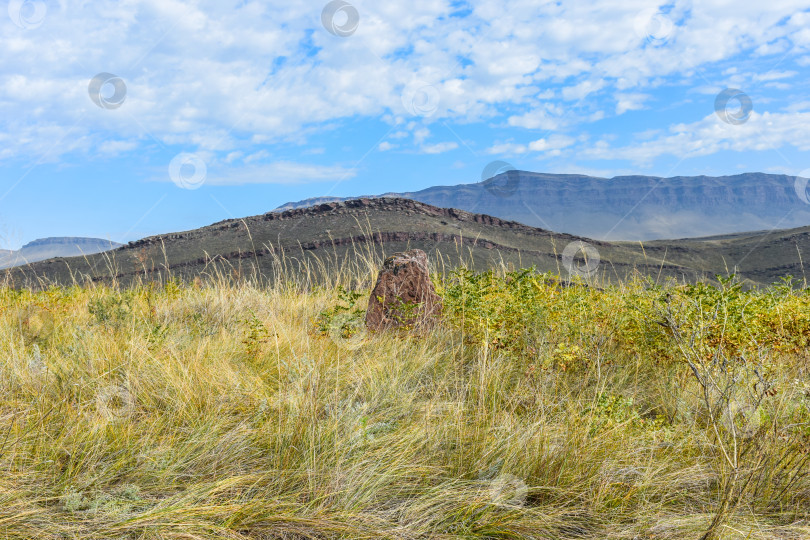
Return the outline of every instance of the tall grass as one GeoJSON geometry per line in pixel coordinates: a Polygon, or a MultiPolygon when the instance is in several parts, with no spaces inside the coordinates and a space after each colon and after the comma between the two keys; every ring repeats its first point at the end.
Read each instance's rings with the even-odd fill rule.
{"type": "Polygon", "coordinates": [[[810,327],[810,296],[790,288],[744,292],[733,287],[694,289],[660,286],[641,280],[601,287],[563,286],[553,276],[503,270],[487,274],[445,270],[434,277],[445,303],[445,321],[431,334],[328,332],[317,324],[341,302],[337,287],[367,293],[382,256],[369,247],[364,257],[320,262],[280,253],[272,281],[241,267],[217,268],[195,281],[55,288],[37,292],[0,289],[0,467],[0,538],[409,538],[698,538],[710,531],[717,538],[805,538],[810,536],[810,481],[807,464],[810,447],[810,387],[803,333],[810,327]],[[729,439],[734,429],[752,419],[745,410],[707,409],[686,357],[693,350],[699,359],[718,349],[750,367],[761,361],[773,389],[758,407],[756,427],[729,439]],[[746,449],[733,472],[722,452],[732,441],[746,449]],[[732,473],[749,480],[734,484],[734,501],[724,499],[732,473]]]}

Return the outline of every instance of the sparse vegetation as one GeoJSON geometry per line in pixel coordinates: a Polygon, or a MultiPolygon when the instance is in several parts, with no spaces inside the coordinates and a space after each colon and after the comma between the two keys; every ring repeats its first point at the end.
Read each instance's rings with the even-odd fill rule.
{"type": "Polygon", "coordinates": [[[617,538],[805,538],[810,536],[810,385],[807,341],[810,336],[810,291],[787,282],[762,290],[744,290],[733,278],[718,285],[663,285],[641,278],[600,288],[559,282],[553,275],[526,270],[477,273],[463,269],[434,277],[446,309],[442,326],[422,336],[396,331],[368,335],[356,327],[369,289],[369,264],[318,286],[292,276],[269,284],[216,280],[137,285],[124,291],[108,286],[53,288],[40,292],[0,289],[0,340],[4,353],[0,378],[0,530],[3,538],[617,538]]]}

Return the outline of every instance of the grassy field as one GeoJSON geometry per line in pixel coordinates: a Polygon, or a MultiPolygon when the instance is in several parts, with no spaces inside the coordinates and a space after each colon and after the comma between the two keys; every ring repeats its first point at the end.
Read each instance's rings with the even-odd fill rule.
{"type": "Polygon", "coordinates": [[[209,280],[132,287],[54,288],[39,293],[0,288],[0,341],[3,353],[0,381],[0,538],[96,539],[303,538],[568,538],[575,539],[810,538],[810,362],[810,291],[784,284],[756,292],[724,279],[719,287],[660,285],[641,279],[602,288],[559,284],[552,275],[528,271],[480,273],[461,270],[434,276],[445,305],[443,322],[431,332],[366,334],[360,325],[374,265],[337,275],[332,284],[315,286],[293,276],[270,285],[209,280]]]}

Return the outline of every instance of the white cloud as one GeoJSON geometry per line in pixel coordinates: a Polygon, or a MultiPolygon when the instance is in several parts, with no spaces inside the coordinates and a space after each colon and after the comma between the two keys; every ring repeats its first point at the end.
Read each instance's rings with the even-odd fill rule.
{"type": "Polygon", "coordinates": [[[532,152],[538,153],[542,153],[546,156],[561,156],[562,150],[573,145],[577,141],[574,138],[564,135],[555,134],[545,138],[538,139],[527,144],[520,144],[509,142],[495,144],[486,150],[486,154],[507,156],[524,154],[532,152]]]}
{"type": "Polygon", "coordinates": [[[564,99],[571,101],[581,100],[585,98],[589,95],[599,90],[607,85],[607,81],[602,78],[598,79],[589,79],[581,82],[573,86],[565,87],[562,91],[562,95],[564,99]]]}
{"type": "Polygon", "coordinates": [[[261,150],[251,154],[247,156],[242,161],[247,164],[258,161],[264,160],[270,156],[269,152],[266,150],[261,150]]]}
{"type": "Polygon", "coordinates": [[[421,145],[431,134],[430,130],[426,128],[420,128],[413,131],[413,135],[415,145],[421,145]]]}
{"type": "Polygon", "coordinates": [[[566,118],[564,107],[551,103],[539,103],[536,107],[521,115],[514,115],[509,117],[507,121],[510,126],[519,127],[530,129],[555,130],[565,125],[565,120],[574,120],[566,118]]]}
{"type": "Polygon", "coordinates": [[[525,144],[519,144],[508,142],[504,143],[499,143],[492,146],[486,150],[486,153],[492,155],[510,156],[524,154],[529,150],[525,144]]]}
{"type": "Polygon", "coordinates": [[[529,150],[536,152],[557,152],[562,149],[572,145],[576,141],[571,137],[560,135],[553,135],[549,137],[536,140],[529,144],[529,150]]]}
{"type": "Polygon", "coordinates": [[[379,150],[383,152],[393,149],[397,147],[398,146],[387,141],[383,141],[383,142],[379,144],[379,150]]]}
{"type": "Polygon", "coordinates": [[[104,154],[113,155],[117,155],[134,149],[138,147],[138,143],[134,141],[104,141],[99,146],[99,152],[104,154]]]}
{"type": "Polygon", "coordinates": [[[458,148],[458,144],[454,142],[443,142],[430,145],[423,145],[420,149],[422,153],[427,154],[439,154],[454,150],[458,148]]]}
{"type": "MultiPolygon", "coordinates": [[[[181,145],[233,157],[237,151],[249,155],[261,150],[250,146],[288,142],[305,145],[309,135],[364,118],[382,118],[387,122],[486,122],[531,130],[558,130],[600,118],[615,97],[615,115],[643,107],[645,97],[668,76],[701,84],[703,71],[742,53],[793,55],[809,66],[810,34],[807,0],[779,0],[767,4],[738,2],[731,11],[725,0],[708,0],[688,4],[676,2],[667,15],[675,24],[660,44],[638,35],[635,19],[651,5],[647,0],[599,0],[585,3],[514,0],[506,10],[499,0],[476,0],[469,17],[449,17],[457,9],[451,0],[400,2],[356,3],[361,19],[356,33],[346,38],[335,37],[320,27],[321,4],[298,2],[135,0],[62,1],[51,3],[42,27],[24,30],[0,16],[0,134],[4,143],[0,157],[56,160],[63,154],[109,152],[111,141],[140,141],[144,144],[181,145]],[[126,102],[117,110],[103,110],[87,98],[89,79],[101,70],[117,74],[127,83],[126,102]],[[416,119],[403,110],[401,89],[415,78],[427,81],[438,91],[438,107],[432,117],[416,119]]],[[[744,77],[764,83],[796,78],[796,73],[787,69],[744,77]]],[[[388,139],[395,140],[411,131],[416,149],[422,147],[430,131],[425,127],[396,130],[388,139]]],[[[424,147],[447,152],[449,142],[424,147]]],[[[707,87],[726,83],[711,76],[707,87]]]]}
{"type": "Polygon", "coordinates": [[[777,71],[773,70],[762,74],[757,74],[754,78],[758,81],[769,81],[780,80],[795,77],[798,73],[795,71],[777,71]]]}
{"type": "Polygon", "coordinates": [[[800,151],[810,151],[810,112],[774,113],[758,113],[754,111],[747,122],[739,125],[725,124],[714,113],[697,122],[677,124],[669,129],[669,133],[627,146],[614,147],[604,140],[598,141],[593,145],[580,151],[581,156],[596,159],[627,159],[639,165],[648,165],[660,156],[671,155],[682,158],[710,155],[725,150],[740,152],[764,151],[791,145],[800,151]]]}
{"type": "Polygon", "coordinates": [[[652,96],[646,94],[636,93],[620,93],[615,96],[617,101],[616,108],[616,115],[620,115],[628,111],[635,110],[640,110],[644,108],[644,102],[652,96]]]}
{"type": "MultiPolygon", "coordinates": [[[[221,163],[202,158],[207,167],[207,173],[204,183],[206,185],[220,186],[254,184],[302,184],[320,182],[333,182],[349,179],[356,176],[356,170],[338,166],[327,166],[307,164],[285,161],[249,164],[238,168],[226,167],[221,163]]],[[[171,179],[167,171],[160,171],[151,180],[169,182],[171,179]]]]}

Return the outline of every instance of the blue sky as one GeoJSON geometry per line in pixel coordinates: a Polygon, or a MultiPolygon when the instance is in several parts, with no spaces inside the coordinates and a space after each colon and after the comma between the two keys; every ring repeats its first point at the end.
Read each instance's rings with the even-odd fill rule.
{"type": "Polygon", "coordinates": [[[625,174],[674,175],[720,175],[757,171],[798,175],[810,169],[810,1],[679,1],[663,4],[633,0],[576,2],[510,1],[308,2],[12,0],[0,19],[0,246],[10,249],[45,236],[93,236],[124,242],[152,234],[196,228],[222,219],[264,213],[288,201],[329,194],[342,196],[416,190],[433,185],[477,182],[488,162],[504,159],[519,169],[609,177],[625,174]],[[734,88],[726,107],[716,112],[717,95],[734,88]]]}

